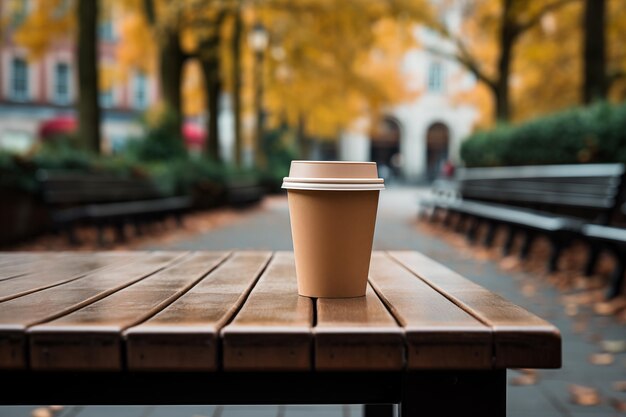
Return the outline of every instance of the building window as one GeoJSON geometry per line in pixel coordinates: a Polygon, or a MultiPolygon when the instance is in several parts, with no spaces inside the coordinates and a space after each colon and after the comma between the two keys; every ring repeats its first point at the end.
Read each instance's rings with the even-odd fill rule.
{"type": "Polygon", "coordinates": [[[11,24],[14,26],[18,26],[22,24],[26,19],[28,15],[30,7],[29,0],[17,0],[13,2],[11,13],[11,24]]]}
{"type": "Polygon", "coordinates": [[[14,58],[12,62],[11,75],[11,95],[13,100],[18,101],[24,101],[28,100],[28,65],[26,60],[22,58],[14,58]]]}
{"type": "Polygon", "coordinates": [[[147,86],[148,88],[147,78],[144,73],[137,73],[134,78],[133,87],[133,102],[135,109],[141,110],[145,110],[148,106],[148,95],[147,86]]]}
{"type": "Polygon", "coordinates": [[[68,104],[70,101],[70,93],[69,89],[70,81],[70,72],[69,63],[57,63],[55,66],[54,99],[56,103],[61,104],[68,104]]]}
{"type": "Polygon", "coordinates": [[[112,89],[108,89],[100,92],[99,97],[100,106],[103,108],[112,108],[114,105],[114,100],[113,91],[112,89]]]}
{"type": "Polygon", "coordinates": [[[428,92],[438,93],[443,91],[443,65],[439,62],[431,62],[429,66],[428,75],[428,92]]]}
{"type": "Polygon", "coordinates": [[[98,33],[100,41],[115,41],[113,23],[111,19],[107,19],[99,23],[98,28],[98,33]]]}

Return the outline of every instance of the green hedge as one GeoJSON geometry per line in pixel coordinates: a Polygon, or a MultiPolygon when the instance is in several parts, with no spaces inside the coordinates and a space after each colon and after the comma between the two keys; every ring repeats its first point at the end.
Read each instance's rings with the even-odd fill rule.
{"type": "Polygon", "coordinates": [[[161,125],[148,130],[145,136],[132,141],[125,151],[118,155],[96,155],[78,147],[72,140],[58,140],[44,144],[28,155],[16,155],[0,150],[0,189],[14,189],[36,194],[40,185],[36,177],[38,169],[66,170],[89,173],[102,173],[127,178],[149,178],[164,195],[192,194],[200,189],[223,190],[231,181],[255,179],[270,190],[279,191],[283,176],[287,175],[290,162],[294,157],[294,153],[286,144],[288,138],[286,130],[268,131],[264,140],[264,150],[267,156],[267,167],[262,171],[254,169],[241,169],[212,161],[200,156],[189,155],[182,144],[182,140],[171,133],[166,118],[161,125]]]}
{"type": "Polygon", "coordinates": [[[602,103],[589,107],[576,108],[540,118],[518,125],[503,125],[489,131],[481,131],[470,136],[461,146],[461,157],[468,167],[562,164],[626,162],[626,104],[616,105],[602,103]]]}

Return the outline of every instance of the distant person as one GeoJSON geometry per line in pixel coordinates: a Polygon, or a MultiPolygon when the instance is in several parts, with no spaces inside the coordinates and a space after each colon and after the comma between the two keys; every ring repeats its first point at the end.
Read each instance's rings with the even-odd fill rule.
{"type": "Polygon", "coordinates": [[[442,167],[442,174],[444,178],[449,179],[453,178],[455,173],[455,167],[451,160],[446,160],[442,167]]]}

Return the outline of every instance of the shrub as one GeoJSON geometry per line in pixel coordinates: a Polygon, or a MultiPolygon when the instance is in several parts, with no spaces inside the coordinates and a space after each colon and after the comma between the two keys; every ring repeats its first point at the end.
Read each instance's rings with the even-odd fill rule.
{"type": "Polygon", "coordinates": [[[577,108],[542,117],[519,125],[503,125],[489,131],[478,132],[470,136],[461,146],[461,156],[467,167],[494,166],[592,163],[626,162],[626,104],[618,105],[602,103],[593,106],[577,108]]]}
{"type": "Polygon", "coordinates": [[[187,152],[181,134],[178,130],[181,127],[177,120],[177,116],[172,111],[163,111],[157,122],[151,125],[144,123],[146,127],[146,133],[145,137],[139,140],[132,140],[129,144],[127,150],[128,154],[140,161],[162,161],[183,158],[187,158],[187,152]]]}

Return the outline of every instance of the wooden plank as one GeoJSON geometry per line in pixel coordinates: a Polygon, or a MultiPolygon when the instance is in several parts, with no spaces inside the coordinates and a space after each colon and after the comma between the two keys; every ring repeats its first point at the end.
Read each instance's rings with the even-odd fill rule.
{"type": "Polygon", "coordinates": [[[223,344],[223,369],[229,371],[263,370],[268,371],[280,371],[311,370],[312,346],[313,301],[309,298],[298,296],[293,253],[278,252],[274,257],[252,291],[242,308],[231,323],[224,328],[221,333],[223,344]]]}
{"type": "Polygon", "coordinates": [[[49,262],[60,258],[64,254],[52,253],[36,253],[17,255],[15,255],[8,253],[2,255],[4,263],[0,265],[0,281],[22,276],[44,268],[49,262]]]}
{"type": "Polygon", "coordinates": [[[317,298],[317,322],[314,328],[315,348],[315,369],[320,370],[343,371],[378,370],[400,370],[404,368],[404,332],[387,310],[372,288],[368,285],[365,297],[334,299],[317,298]]]}
{"type": "Polygon", "coordinates": [[[30,367],[37,370],[120,370],[122,366],[122,331],[147,319],[163,309],[191,288],[222,262],[229,254],[224,252],[198,252],[138,282],[124,288],[117,292],[54,320],[28,329],[30,340],[30,367]]]}
{"type": "Polygon", "coordinates": [[[370,267],[370,283],[380,297],[404,329],[407,342],[407,368],[412,369],[488,369],[492,367],[492,340],[491,329],[463,310],[416,277],[386,254],[374,252],[370,267]]]}
{"type": "Polygon", "coordinates": [[[138,262],[114,268],[96,271],[83,278],[7,301],[0,304],[0,369],[20,369],[25,367],[27,363],[26,353],[26,328],[62,316],[107,296],[162,269],[185,255],[180,253],[156,253],[138,262]]]}
{"type": "Polygon", "coordinates": [[[173,303],[150,319],[126,331],[127,365],[130,370],[150,370],[213,371],[219,368],[218,356],[219,331],[232,317],[241,306],[249,292],[270,259],[271,252],[237,252],[223,264],[173,303]]]}
{"type": "MultiPolygon", "coordinates": [[[[10,265],[16,265],[22,263],[26,263],[31,262],[36,259],[44,253],[40,252],[27,252],[21,251],[19,252],[0,252],[0,267],[4,267],[10,265]]],[[[58,256],[59,252],[51,252],[50,255],[58,256]]],[[[46,257],[49,253],[45,253],[46,257]]]]}
{"type": "Polygon", "coordinates": [[[425,256],[416,252],[391,252],[391,256],[404,265],[423,281],[441,293],[470,314],[492,327],[494,333],[495,367],[500,368],[559,368],[561,364],[561,337],[557,328],[537,316],[478,285],[425,256]]]}
{"type": "Polygon", "coordinates": [[[40,265],[41,270],[20,276],[19,279],[12,279],[2,283],[0,287],[0,303],[6,301],[38,291],[66,283],[83,277],[90,273],[103,268],[118,266],[133,261],[137,261],[148,256],[147,252],[130,253],[126,252],[122,254],[102,252],[101,253],[69,255],[60,259],[56,259],[54,263],[48,263],[44,265],[40,265]]]}

